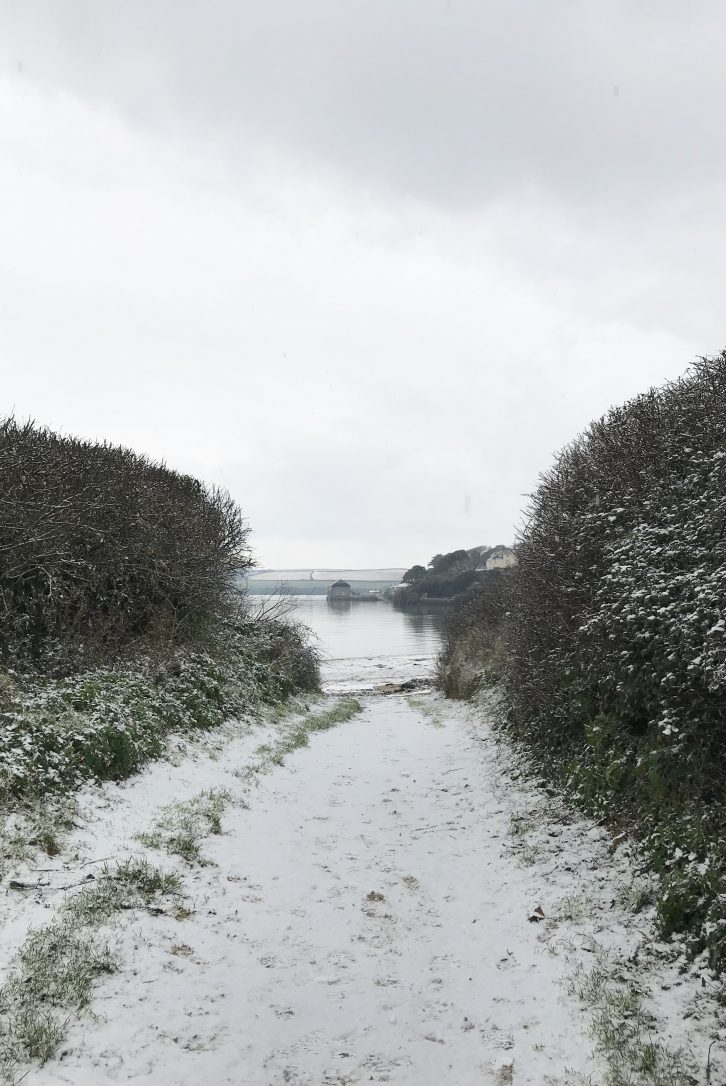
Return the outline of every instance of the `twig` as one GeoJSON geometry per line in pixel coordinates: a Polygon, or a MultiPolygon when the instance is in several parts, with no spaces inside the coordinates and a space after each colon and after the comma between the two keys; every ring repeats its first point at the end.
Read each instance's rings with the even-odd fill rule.
{"type": "Polygon", "coordinates": [[[706,1070],[706,1082],[709,1083],[711,1082],[711,1052],[713,1045],[717,1043],[716,1039],[711,1041],[708,1051],[706,1070]]]}
{"type": "Polygon", "coordinates": [[[107,856],[86,861],[78,865],[78,869],[97,863],[104,862],[115,858],[112,856],[107,856]]]}
{"type": "MultiPolygon", "coordinates": [[[[107,861],[115,858],[112,856],[107,856],[86,861],[77,865],[69,870],[79,870],[90,865],[107,861]]],[[[36,868],[35,871],[41,873],[57,873],[60,868],[36,868]]]]}
{"type": "Polygon", "coordinates": [[[53,892],[57,892],[84,885],[88,885],[88,879],[82,879],[81,881],[69,884],[54,886],[37,883],[34,884],[22,882],[18,880],[10,880],[8,884],[9,889],[16,890],[27,890],[40,893],[53,892]]]}

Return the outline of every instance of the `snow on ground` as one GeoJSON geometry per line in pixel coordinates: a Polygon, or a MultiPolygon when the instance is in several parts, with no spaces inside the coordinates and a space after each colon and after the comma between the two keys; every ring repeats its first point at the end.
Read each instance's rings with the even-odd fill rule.
{"type": "MultiPolygon", "coordinates": [[[[647,936],[648,916],[632,917],[616,904],[618,887],[635,877],[627,846],[614,849],[604,830],[564,815],[517,776],[512,756],[468,710],[420,692],[414,698],[369,696],[359,717],[318,735],[248,793],[249,808],[229,807],[221,835],[205,839],[208,866],[193,867],[151,851],[155,863],[179,870],[195,912],[186,920],[135,913],[118,934],[124,968],[98,984],[91,1016],[71,1025],[62,1058],[28,1074],[23,1086],[102,1086],[107,1083],[152,1083],[158,1086],[220,1084],[322,1086],[377,1082],[422,1086],[493,1084],[544,1086],[550,1076],[564,1082],[567,1070],[599,1077],[583,1007],[562,984],[577,961],[592,964],[592,939],[628,959],[647,936]],[[512,827],[528,826],[527,854],[512,827]]],[[[132,782],[86,794],[87,820],[73,841],[78,860],[145,852],[133,835],[148,826],[156,809],[171,799],[186,799],[204,788],[242,788],[234,771],[245,765],[262,737],[259,731],[240,738],[230,732],[221,751],[186,751],[175,765],[157,762],[132,782]]],[[[663,1024],[662,1039],[686,1047],[702,1074],[713,1025],[702,988],[673,964],[641,956],[637,974],[663,1024]]],[[[9,926],[10,939],[16,946],[24,923],[48,919],[48,909],[32,904],[26,917],[9,926]]],[[[724,1066],[715,1050],[712,1083],[724,1082],[724,1066]]]]}
{"type": "Polygon", "coordinates": [[[398,656],[372,656],[361,658],[333,658],[323,657],[321,668],[323,687],[327,693],[336,694],[373,692],[377,686],[392,682],[399,682],[411,679],[425,679],[430,676],[434,659],[433,655],[410,654],[398,656]]]}
{"type": "Polygon", "coordinates": [[[178,739],[169,743],[167,759],[154,762],[138,775],[118,784],[107,782],[98,786],[88,786],[79,793],[79,827],[62,855],[52,858],[41,856],[42,868],[20,862],[9,874],[0,899],[0,977],[4,973],[30,928],[48,923],[53,914],[60,888],[78,885],[105,862],[143,853],[134,836],[148,829],[154,814],[163,805],[187,798],[205,787],[204,780],[211,779],[219,769],[219,758],[240,763],[250,758],[255,748],[267,739],[271,727],[230,721],[221,730],[201,734],[194,739],[178,739]],[[36,893],[17,893],[6,885],[13,880],[39,887],[36,893]]]}

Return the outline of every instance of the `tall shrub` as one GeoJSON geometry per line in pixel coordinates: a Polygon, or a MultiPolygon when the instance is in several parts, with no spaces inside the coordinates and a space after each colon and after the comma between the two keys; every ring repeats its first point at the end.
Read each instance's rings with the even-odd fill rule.
{"type": "Polygon", "coordinates": [[[226,603],[238,574],[251,564],[247,541],[248,530],[236,505],[226,492],[214,489],[124,448],[59,436],[33,424],[7,419],[0,426],[0,655],[17,663],[36,662],[49,653],[67,662],[74,654],[108,656],[153,633],[177,643],[195,636],[226,603]]]}
{"type": "Polygon", "coordinates": [[[647,736],[679,752],[696,743],[715,772],[705,771],[698,787],[720,787],[720,768],[726,755],[726,375],[726,354],[701,361],[682,379],[613,410],[561,453],[552,468],[541,478],[519,546],[508,634],[510,657],[507,686],[511,717],[523,731],[545,731],[548,744],[580,738],[599,715],[615,719],[622,738],[647,736]]]}
{"type": "Polygon", "coordinates": [[[641,836],[653,866],[664,875],[657,909],[663,935],[683,934],[694,954],[705,950],[714,969],[726,967],[726,353],[699,361],[684,378],[615,409],[564,450],[540,480],[519,545],[506,628],[505,704],[510,724],[538,753],[538,765],[564,778],[572,792],[590,812],[621,819],[641,836]]]}

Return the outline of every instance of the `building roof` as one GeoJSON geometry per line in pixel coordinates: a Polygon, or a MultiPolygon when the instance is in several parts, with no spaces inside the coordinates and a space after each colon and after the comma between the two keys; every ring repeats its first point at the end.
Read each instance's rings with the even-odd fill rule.
{"type": "Polygon", "coordinates": [[[343,580],[338,580],[329,587],[334,588],[349,588],[351,587],[349,583],[343,580]]]}
{"type": "Polygon", "coordinates": [[[489,555],[489,559],[494,558],[501,558],[510,555],[514,554],[513,550],[506,546],[499,546],[489,555]]]}

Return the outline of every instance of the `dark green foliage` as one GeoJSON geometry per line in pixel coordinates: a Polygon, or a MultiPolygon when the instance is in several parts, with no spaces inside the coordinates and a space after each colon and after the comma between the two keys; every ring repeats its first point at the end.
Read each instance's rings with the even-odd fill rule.
{"type": "Polygon", "coordinates": [[[29,675],[0,710],[0,803],[75,787],[86,780],[123,780],[161,753],[171,731],[190,732],[218,727],[225,719],[246,713],[262,703],[277,704],[294,691],[314,691],[319,685],[317,654],[296,624],[269,617],[258,617],[254,622],[223,625],[210,637],[206,653],[181,650],[161,663],[141,657],[123,669],[101,668],[56,680],[29,675]]]}
{"type": "Polygon", "coordinates": [[[428,573],[405,589],[400,589],[396,596],[397,602],[414,603],[426,598],[437,599],[450,599],[467,591],[476,582],[476,576],[473,571],[460,571],[455,573],[443,574],[428,573]]]}
{"type": "Polygon", "coordinates": [[[104,660],[146,638],[176,644],[197,638],[224,606],[237,576],[251,564],[247,543],[248,530],[235,503],[225,492],[208,488],[191,476],[181,475],[124,448],[61,437],[49,431],[9,419],[0,424],[0,494],[3,512],[0,522],[0,654],[17,666],[31,661],[38,667],[72,670],[80,662],[104,660]]]}
{"type": "Polygon", "coordinates": [[[431,559],[430,566],[434,574],[440,575],[451,573],[455,573],[474,568],[476,561],[468,551],[463,549],[460,549],[445,555],[436,555],[431,559]]]}
{"type": "Polygon", "coordinates": [[[48,431],[7,420],[0,425],[0,477],[3,514],[0,520],[0,655],[6,668],[0,674],[0,804],[74,787],[84,780],[122,780],[162,752],[169,732],[212,728],[264,701],[277,702],[294,691],[318,689],[318,655],[300,628],[272,611],[253,615],[238,588],[241,573],[250,565],[246,525],[230,496],[121,448],[57,437],[48,431]]]}
{"type": "Polygon", "coordinates": [[[616,409],[565,450],[540,482],[518,550],[519,566],[514,581],[508,628],[510,663],[507,682],[512,720],[524,730],[545,725],[548,737],[562,743],[585,737],[587,724],[602,713],[617,720],[619,736],[656,741],[666,750],[701,761],[694,769],[698,791],[704,798],[721,791],[721,772],[726,754],[726,628],[724,624],[726,589],[726,356],[700,362],[686,378],[616,409]]]}
{"type": "Polygon", "coordinates": [[[414,565],[402,578],[408,587],[397,590],[393,602],[400,606],[412,606],[424,600],[448,600],[460,597],[471,591],[486,578],[486,573],[483,569],[487,559],[495,549],[482,546],[468,549],[461,549],[442,555],[436,555],[431,559],[428,570],[420,565],[414,565]]]}
{"type": "Polygon", "coordinates": [[[404,574],[402,579],[405,584],[412,584],[420,580],[426,576],[426,569],[422,565],[418,564],[412,567],[404,574]]]}
{"type": "Polygon", "coordinates": [[[297,692],[311,692],[319,690],[320,680],[318,652],[310,643],[308,630],[292,621],[283,618],[260,625],[256,632],[257,666],[262,669],[266,684],[277,701],[297,692]]]}

